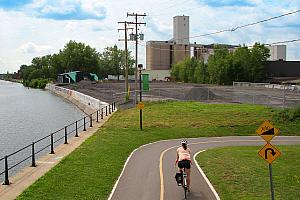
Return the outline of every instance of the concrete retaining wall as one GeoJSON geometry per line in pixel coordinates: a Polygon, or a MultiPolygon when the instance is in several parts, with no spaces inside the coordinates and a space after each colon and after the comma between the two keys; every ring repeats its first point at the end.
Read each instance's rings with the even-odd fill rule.
{"type": "Polygon", "coordinates": [[[297,90],[299,91],[300,89],[300,87],[296,85],[284,85],[286,86],[277,84],[262,83],[258,83],[244,82],[233,82],[233,86],[238,87],[255,87],[266,88],[275,89],[279,89],[284,90],[282,89],[294,91],[297,90]]]}
{"type": "Polygon", "coordinates": [[[57,86],[49,83],[48,85],[47,83],[46,89],[60,96],[61,96],[70,101],[77,106],[84,112],[87,114],[90,114],[108,105],[108,103],[104,102],[89,96],[76,91],[57,86]]]}

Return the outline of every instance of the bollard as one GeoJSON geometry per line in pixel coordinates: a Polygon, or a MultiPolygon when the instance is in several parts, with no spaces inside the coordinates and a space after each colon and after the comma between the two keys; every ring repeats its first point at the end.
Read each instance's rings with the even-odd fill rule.
{"type": "Polygon", "coordinates": [[[64,144],[68,144],[67,137],[67,126],[65,126],[65,138],[64,136],[65,140],[64,144]]]}
{"type": "Polygon", "coordinates": [[[5,156],[5,179],[3,185],[7,185],[11,184],[9,183],[8,174],[8,162],[7,158],[9,157],[5,156]]]}
{"type": "Polygon", "coordinates": [[[75,129],[76,127],[75,137],[79,137],[78,134],[78,122],[76,120],[75,127],[76,125],[75,129]]]}
{"type": "Polygon", "coordinates": [[[116,102],[114,102],[114,110],[116,110],[116,102]]]}
{"type": "Polygon", "coordinates": [[[98,124],[99,120],[99,111],[97,109],[97,117],[96,121],[98,124]]]}
{"type": "Polygon", "coordinates": [[[51,150],[50,154],[55,154],[54,149],[53,135],[53,132],[51,135],[51,150]]]}
{"type": "Polygon", "coordinates": [[[86,131],[86,119],[85,121],[86,117],[84,117],[84,126],[83,131],[86,131]]]}
{"type": "Polygon", "coordinates": [[[101,108],[101,119],[103,119],[103,108],[101,108]]]}
{"type": "Polygon", "coordinates": [[[109,103],[109,114],[111,114],[111,105],[109,103]]]}
{"type": "Polygon", "coordinates": [[[32,162],[31,167],[36,167],[35,159],[35,155],[34,144],[36,143],[32,142],[32,162]]]}
{"type": "Polygon", "coordinates": [[[106,116],[108,116],[107,106],[105,107],[106,109],[106,116]]]}
{"type": "Polygon", "coordinates": [[[116,111],[115,110],[114,103],[112,103],[112,112],[116,111]]]}
{"type": "Polygon", "coordinates": [[[90,116],[90,127],[93,127],[92,122],[92,113],[90,116]]]}

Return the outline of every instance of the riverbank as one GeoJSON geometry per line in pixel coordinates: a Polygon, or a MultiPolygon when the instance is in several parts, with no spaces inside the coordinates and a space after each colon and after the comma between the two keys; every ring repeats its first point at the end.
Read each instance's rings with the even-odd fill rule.
{"type": "MultiPolygon", "coordinates": [[[[0,186],[0,198],[8,200],[10,199],[14,199],[20,194],[28,187],[59,163],[64,157],[68,155],[77,148],[88,138],[94,134],[112,115],[103,115],[100,120],[94,116],[92,124],[89,120],[89,127],[84,133],[80,132],[79,135],[81,137],[75,137],[69,138],[67,143],[59,145],[55,150],[55,154],[47,154],[43,156],[36,161],[36,167],[27,167],[22,170],[13,177],[9,177],[10,185],[7,186],[3,185],[0,186]]],[[[53,85],[48,88],[56,94],[70,101],[83,110],[89,115],[95,111],[100,109],[107,105],[105,102],[101,102],[98,100],[83,94],[78,94],[77,92],[58,87],[53,85]],[[95,105],[99,105],[98,109],[95,105]]],[[[111,112],[108,113],[111,114],[111,112]]]]}
{"type": "Polygon", "coordinates": [[[104,107],[108,105],[108,103],[101,101],[100,100],[87,95],[70,89],[68,89],[54,85],[55,84],[48,84],[46,85],[46,89],[59,96],[69,101],[75,105],[81,110],[85,113],[89,115],[104,107]]]}
{"type": "MultiPolygon", "coordinates": [[[[112,189],[122,170],[126,160],[133,150],[145,144],[156,141],[168,139],[184,138],[234,136],[238,136],[256,135],[255,131],[260,124],[266,119],[272,119],[274,112],[271,108],[267,108],[262,106],[246,105],[218,104],[219,105],[204,104],[197,102],[184,102],[170,101],[172,102],[146,103],[144,111],[144,125],[143,131],[139,131],[139,109],[133,109],[119,110],[104,126],[76,151],[69,156],[52,171],[39,180],[21,195],[18,199],[22,200],[57,199],[97,199],[102,200],[107,199],[112,189]],[[60,184],[56,184],[63,180],[65,181],[60,184]]],[[[279,127],[285,135],[299,135],[299,121],[285,124],[279,123],[274,123],[274,126],[279,127]]]]}

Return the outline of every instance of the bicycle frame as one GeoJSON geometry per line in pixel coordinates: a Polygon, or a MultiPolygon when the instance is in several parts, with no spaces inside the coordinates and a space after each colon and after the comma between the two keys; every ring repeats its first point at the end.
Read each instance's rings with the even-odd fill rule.
{"type": "Polygon", "coordinates": [[[183,183],[182,185],[184,189],[184,195],[186,200],[187,192],[187,173],[185,172],[185,168],[183,168],[182,170],[183,180],[182,184],[183,183]]]}

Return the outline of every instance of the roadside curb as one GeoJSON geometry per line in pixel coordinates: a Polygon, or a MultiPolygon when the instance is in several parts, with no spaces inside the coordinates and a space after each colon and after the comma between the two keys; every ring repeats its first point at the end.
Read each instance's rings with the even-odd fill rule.
{"type": "Polygon", "coordinates": [[[196,160],[197,155],[201,153],[206,151],[207,150],[202,150],[194,154],[193,159],[194,159],[194,163],[195,163],[198,169],[198,170],[201,174],[205,180],[209,187],[213,193],[216,199],[219,200],[220,200],[220,198],[218,194],[209,180],[201,168],[196,160]]]}

